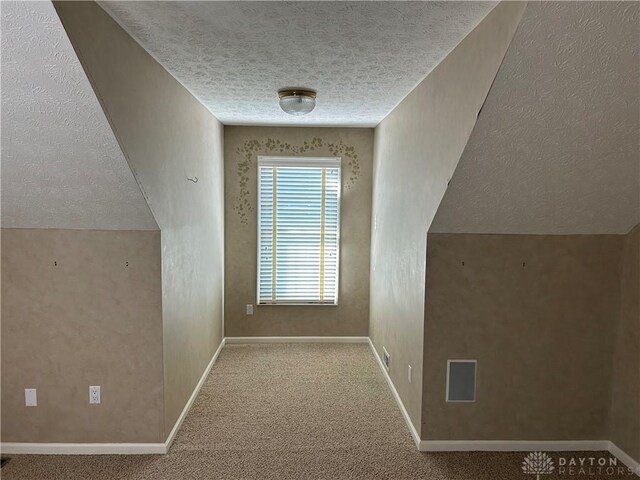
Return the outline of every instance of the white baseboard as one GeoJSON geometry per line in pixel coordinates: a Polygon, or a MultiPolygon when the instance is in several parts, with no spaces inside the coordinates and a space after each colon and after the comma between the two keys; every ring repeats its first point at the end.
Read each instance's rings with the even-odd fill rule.
{"type": "Polygon", "coordinates": [[[279,336],[257,337],[225,337],[226,343],[229,344],[255,344],[276,343],[280,344],[285,343],[343,343],[347,344],[354,343],[369,343],[369,337],[347,336],[279,336]]]}
{"type": "Polygon", "coordinates": [[[203,373],[191,396],[182,411],[165,442],[159,443],[39,443],[5,442],[0,443],[0,452],[4,454],[36,454],[45,455],[49,454],[66,455],[125,454],[129,455],[140,454],[166,454],[171,446],[181,426],[221,351],[225,343],[224,337],[203,373]]]}
{"type": "Polygon", "coordinates": [[[54,454],[58,455],[135,454],[164,454],[168,452],[181,426],[225,344],[303,343],[368,343],[396,401],[418,450],[425,452],[454,452],[477,451],[510,452],[515,451],[545,451],[549,452],[576,451],[608,451],[640,477],[640,463],[618,447],[614,443],[607,440],[583,441],[503,441],[481,440],[422,440],[411,420],[401,399],[372,342],[369,337],[344,336],[340,337],[310,337],[224,337],[205,370],[165,442],[161,443],[36,443],[6,442],[0,443],[0,452],[6,454],[54,454]]]}
{"type": "Polygon", "coordinates": [[[613,443],[607,440],[585,441],[486,441],[482,440],[460,441],[438,441],[422,440],[419,446],[419,450],[425,452],[461,452],[476,451],[499,452],[531,452],[535,451],[552,452],[591,451],[607,451],[616,458],[633,472],[640,477],[640,464],[613,443]]]}
{"type": "Polygon", "coordinates": [[[536,451],[556,452],[563,451],[607,451],[610,443],[606,440],[588,441],[521,441],[465,440],[421,440],[419,450],[426,452],[456,452],[479,451],[499,452],[536,451]]]}
{"type": "Polygon", "coordinates": [[[640,462],[633,459],[630,455],[625,452],[612,442],[608,442],[609,444],[608,451],[617,458],[623,463],[633,472],[640,478],[640,462]]]}
{"type": "Polygon", "coordinates": [[[4,454],[27,455],[31,454],[44,455],[86,455],[109,454],[162,454],[166,453],[166,447],[165,443],[34,443],[12,442],[4,442],[0,444],[0,452],[4,454]]]}
{"type": "Polygon", "coordinates": [[[420,449],[421,440],[419,435],[409,416],[409,415],[392,381],[370,338],[367,338],[369,344],[373,354],[377,361],[387,382],[398,405],[417,448],[420,449]]]}
{"type": "Polygon", "coordinates": [[[411,420],[398,393],[370,338],[368,342],[403,416],[418,450],[424,452],[456,452],[479,451],[497,452],[538,451],[556,452],[569,451],[608,451],[634,472],[640,476],[640,463],[636,461],[610,441],[606,440],[582,441],[511,441],[475,440],[422,440],[411,420]]]}
{"type": "Polygon", "coordinates": [[[226,343],[226,339],[223,337],[220,344],[203,373],[191,396],[182,411],[164,444],[166,448],[164,453],[168,452],[182,424],[195,400],[208,376],[210,371],[217,359],[222,349],[226,343]]]}

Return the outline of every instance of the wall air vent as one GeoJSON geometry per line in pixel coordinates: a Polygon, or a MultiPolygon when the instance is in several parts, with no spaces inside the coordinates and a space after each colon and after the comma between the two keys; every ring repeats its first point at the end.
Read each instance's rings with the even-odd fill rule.
{"type": "Polygon", "coordinates": [[[389,371],[390,365],[390,356],[385,347],[383,347],[383,363],[387,371],[389,371]]]}
{"type": "Polygon", "coordinates": [[[447,360],[446,391],[446,402],[475,402],[476,398],[476,390],[477,360],[447,360]]]}

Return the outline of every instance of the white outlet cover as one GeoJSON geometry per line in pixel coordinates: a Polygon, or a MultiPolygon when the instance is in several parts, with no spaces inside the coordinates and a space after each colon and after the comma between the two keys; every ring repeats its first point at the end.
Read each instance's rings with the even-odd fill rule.
{"type": "Polygon", "coordinates": [[[100,404],[101,402],[101,387],[99,386],[90,386],[89,389],[89,403],[92,404],[100,404]]]}
{"type": "Polygon", "coordinates": [[[254,313],[253,304],[246,304],[246,315],[253,315],[254,313]]]}
{"type": "Polygon", "coordinates": [[[29,388],[25,389],[25,406],[37,406],[37,393],[35,388],[29,388]]]}

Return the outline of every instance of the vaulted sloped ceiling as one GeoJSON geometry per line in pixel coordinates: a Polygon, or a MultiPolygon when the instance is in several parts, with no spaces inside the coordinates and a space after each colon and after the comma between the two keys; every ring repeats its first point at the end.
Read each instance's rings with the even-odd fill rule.
{"type": "Polygon", "coordinates": [[[639,2],[530,2],[489,94],[469,142],[453,176],[430,231],[456,233],[571,234],[627,233],[640,219],[640,55],[639,2]]]}
{"type": "Polygon", "coordinates": [[[113,229],[154,230],[158,227],[139,188],[51,2],[46,1],[24,2],[3,1],[1,6],[2,88],[1,96],[2,120],[2,228],[113,229]]]}

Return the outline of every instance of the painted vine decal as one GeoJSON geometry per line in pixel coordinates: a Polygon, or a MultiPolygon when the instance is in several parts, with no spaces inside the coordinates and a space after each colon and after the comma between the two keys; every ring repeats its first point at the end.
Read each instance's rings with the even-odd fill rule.
{"type": "Polygon", "coordinates": [[[249,184],[250,172],[254,167],[254,160],[259,153],[275,154],[300,155],[323,149],[333,156],[346,158],[348,176],[344,184],[344,188],[351,189],[359,177],[360,171],[358,156],[354,146],[345,145],[342,141],[335,143],[326,143],[322,138],[314,137],[309,141],[305,141],[300,145],[293,145],[270,137],[263,140],[249,140],[235,150],[241,158],[237,164],[237,174],[239,181],[239,192],[234,201],[232,208],[239,216],[241,223],[248,224],[248,214],[256,210],[249,200],[250,194],[249,184]]]}

